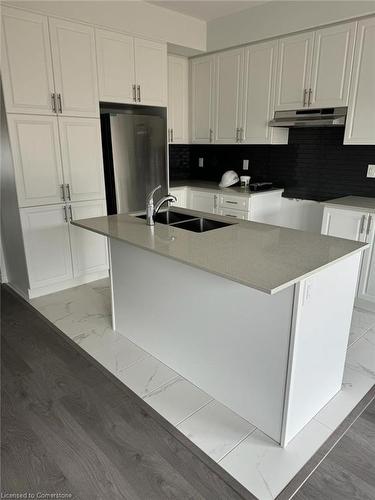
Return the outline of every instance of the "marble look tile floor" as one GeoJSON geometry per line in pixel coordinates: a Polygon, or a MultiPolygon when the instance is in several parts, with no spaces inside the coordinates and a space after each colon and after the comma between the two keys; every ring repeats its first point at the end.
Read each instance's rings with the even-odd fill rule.
{"type": "Polygon", "coordinates": [[[261,500],[274,499],[318,449],[333,431],[375,383],[375,315],[359,309],[354,310],[349,342],[343,388],[292,441],[286,449],[282,449],[273,441],[250,423],[244,420],[133,343],[124,336],[112,330],[111,319],[111,299],[108,279],[98,281],[31,300],[31,304],[70,338],[103,365],[204,451],[261,500]]]}

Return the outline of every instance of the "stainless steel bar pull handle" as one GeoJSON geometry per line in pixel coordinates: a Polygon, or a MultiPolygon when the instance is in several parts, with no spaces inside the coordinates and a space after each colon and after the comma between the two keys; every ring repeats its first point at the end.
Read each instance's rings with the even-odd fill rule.
{"type": "Polygon", "coordinates": [[[140,102],[141,102],[141,96],[140,85],[137,85],[137,101],[140,102]]]}
{"type": "Polygon", "coordinates": [[[66,187],[67,197],[68,201],[71,201],[71,195],[70,184],[68,183],[67,182],[66,187]]]}
{"type": "Polygon", "coordinates": [[[372,215],[369,215],[367,227],[366,231],[366,235],[369,235],[370,231],[371,231],[372,221],[373,218],[372,215]]]}
{"type": "Polygon", "coordinates": [[[171,141],[172,143],[174,139],[173,134],[173,128],[170,129],[171,137],[171,141]]]}
{"type": "Polygon", "coordinates": [[[213,141],[213,131],[210,127],[209,132],[209,142],[212,143],[213,141]]]}
{"type": "Polygon", "coordinates": [[[60,185],[61,193],[61,197],[63,201],[66,201],[65,188],[64,184],[62,184],[60,185]]]}
{"type": "Polygon", "coordinates": [[[308,89],[304,89],[303,94],[303,107],[307,106],[306,105],[307,91],[307,90],[308,89]]]}
{"type": "Polygon", "coordinates": [[[310,88],[308,92],[308,106],[312,105],[311,104],[312,90],[311,88],[310,88]]]}
{"type": "Polygon", "coordinates": [[[58,112],[56,110],[56,95],[55,93],[51,93],[51,104],[52,110],[54,113],[58,112]]]}
{"type": "Polygon", "coordinates": [[[65,204],[62,208],[63,209],[63,213],[64,221],[67,222],[68,222],[67,209],[65,204]]]}
{"type": "Polygon", "coordinates": [[[133,97],[133,101],[135,102],[137,101],[136,92],[136,86],[134,83],[132,86],[133,97]]]}
{"type": "Polygon", "coordinates": [[[366,219],[366,216],[364,215],[363,214],[361,218],[359,234],[362,234],[364,231],[366,219]]]}
{"type": "Polygon", "coordinates": [[[57,94],[58,106],[58,113],[62,113],[62,98],[60,93],[57,94]]]}
{"type": "Polygon", "coordinates": [[[69,210],[70,220],[72,223],[73,219],[74,221],[72,213],[72,209],[71,205],[69,205],[69,210]]]}

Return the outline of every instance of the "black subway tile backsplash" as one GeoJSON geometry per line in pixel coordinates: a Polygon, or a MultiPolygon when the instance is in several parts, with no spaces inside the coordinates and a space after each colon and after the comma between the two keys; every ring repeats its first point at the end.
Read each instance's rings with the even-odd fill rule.
{"type": "Polygon", "coordinates": [[[197,179],[219,181],[223,172],[232,168],[240,175],[250,175],[253,181],[272,181],[274,184],[285,188],[284,196],[320,200],[349,195],[368,196],[375,197],[375,179],[366,178],[367,164],[375,164],[375,146],[343,145],[343,128],[290,129],[288,145],[169,145],[170,180],[197,179]],[[249,159],[249,171],[242,171],[242,163],[244,159],[249,159]],[[204,157],[204,168],[198,168],[198,157],[204,157]]]}

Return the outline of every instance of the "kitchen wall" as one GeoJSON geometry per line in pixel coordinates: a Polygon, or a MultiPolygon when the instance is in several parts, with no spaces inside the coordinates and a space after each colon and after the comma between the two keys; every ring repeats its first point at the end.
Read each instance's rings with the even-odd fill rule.
{"type": "Polygon", "coordinates": [[[260,40],[285,35],[291,33],[374,13],[375,5],[374,1],[338,1],[334,0],[322,1],[307,1],[302,2],[292,1],[271,1],[231,15],[209,21],[207,25],[207,51],[213,51],[260,40]]]}
{"type": "Polygon", "coordinates": [[[375,146],[343,146],[344,128],[330,128],[312,129],[291,129],[289,135],[289,143],[285,145],[170,145],[170,180],[197,179],[219,181],[223,172],[233,168],[240,175],[251,175],[253,181],[270,181],[285,188],[284,196],[319,201],[347,195],[375,196],[375,179],[366,178],[367,165],[375,162],[375,146]],[[242,171],[242,159],[249,159],[249,172],[242,171]],[[198,157],[204,157],[204,168],[198,168],[198,157]]]}

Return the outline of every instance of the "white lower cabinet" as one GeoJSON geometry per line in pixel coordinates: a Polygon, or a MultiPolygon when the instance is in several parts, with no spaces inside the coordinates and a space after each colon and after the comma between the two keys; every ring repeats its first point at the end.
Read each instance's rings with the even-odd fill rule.
{"type": "Polygon", "coordinates": [[[199,211],[211,213],[216,213],[218,206],[218,199],[219,195],[213,192],[209,192],[196,190],[190,190],[188,197],[188,208],[199,211]]]}
{"type": "Polygon", "coordinates": [[[220,215],[237,219],[244,220],[250,220],[250,213],[245,211],[225,208],[224,209],[220,209],[220,215]]]}
{"type": "Polygon", "coordinates": [[[361,307],[375,311],[375,214],[364,211],[354,210],[349,210],[345,208],[333,208],[327,205],[324,209],[322,228],[322,234],[333,236],[369,243],[371,247],[364,251],[358,285],[356,304],[361,307]]]}
{"type": "MultiPolygon", "coordinates": [[[[108,269],[108,264],[107,243],[106,238],[102,236],[72,225],[68,226],[70,230],[73,270],[74,277],[78,277],[89,273],[101,271],[108,269]]],[[[106,215],[106,205],[104,200],[83,202],[71,204],[71,216],[73,220],[95,217],[106,215]]]]}
{"type": "Polygon", "coordinates": [[[106,238],[102,236],[90,233],[83,229],[70,225],[70,220],[77,218],[87,218],[99,216],[106,214],[105,200],[92,201],[69,204],[62,204],[40,207],[20,208],[26,259],[28,268],[30,293],[31,297],[44,294],[59,288],[65,288],[64,283],[68,286],[74,286],[74,280],[93,273],[104,272],[108,269],[108,262],[106,238]]]}
{"type": "Polygon", "coordinates": [[[329,207],[325,207],[323,216],[322,229],[322,234],[358,241],[365,241],[365,225],[367,214],[367,212],[362,212],[354,210],[349,210],[329,207]]]}
{"type": "Polygon", "coordinates": [[[357,301],[358,305],[368,309],[375,310],[375,214],[369,214],[367,223],[366,238],[366,242],[371,244],[371,247],[366,251],[364,253],[358,290],[357,301]]]}
{"type": "Polygon", "coordinates": [[[174,206],[183,208],[187,208],[187,202],[188,188],[186,187],[182,187],[180,188],[173,188],[169,190],[169,193],[176,197],[177,201],[171,204],[172,208],[174,206]]]}
{"type": "Polygon", "coordinates": [[[73,278],[73,274],[70,245],[69,228],[67,221],[67,214],[65,205],[61,204],[44,207],[37,207],[20,209],[26,258],[28,269],[30,289],[51,285],[57,282],[68,280],[73,278]]]}

